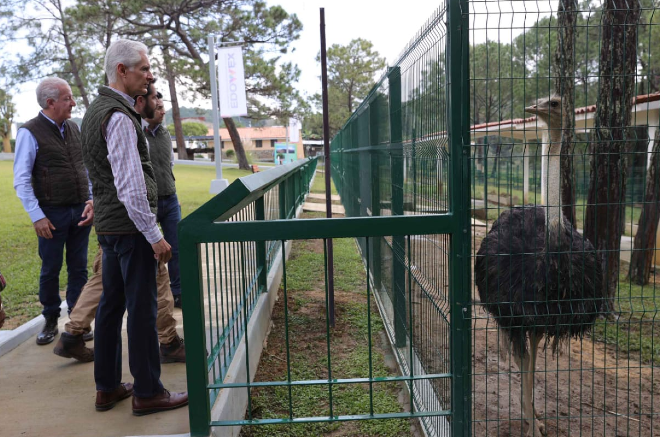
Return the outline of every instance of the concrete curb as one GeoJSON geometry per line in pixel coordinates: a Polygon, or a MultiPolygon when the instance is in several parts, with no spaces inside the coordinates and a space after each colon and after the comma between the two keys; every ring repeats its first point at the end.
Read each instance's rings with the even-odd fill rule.
{"type": "MultiPolygon", "coordinates": [[[[44,319],[42,315],[36,317],[11,331],[0,331],[0,357],[17,347],[21,344],[40,332],[44,324],[44,319]]],[[[62,312],[68,309],[67,301],[63,301],[60,307],[62,312]]]]}

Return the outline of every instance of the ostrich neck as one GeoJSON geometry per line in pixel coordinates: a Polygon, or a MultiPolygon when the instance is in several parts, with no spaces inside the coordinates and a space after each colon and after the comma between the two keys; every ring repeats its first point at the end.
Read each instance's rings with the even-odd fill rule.
{"type": "Polygon", "coordinates": [[[546,195],[542,197],[546,200],[548,220],[548,225],[553,229],[555,224],[560,227],[562,225],[561,200],[561,170],[560,165],[561,159],[560,155],[561,149],[561,133],[559,129],[551,128],[548,133],[549,137],[549,141],[547,145],[547,153],[545,177],[543,181],[546,195]]]}

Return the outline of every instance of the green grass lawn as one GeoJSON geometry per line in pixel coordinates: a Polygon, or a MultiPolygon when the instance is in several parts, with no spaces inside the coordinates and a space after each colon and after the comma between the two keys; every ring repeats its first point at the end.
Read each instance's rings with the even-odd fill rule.
{"type": "Polygon", "coordinates": [[[643,287],[632,283],[622,274],[620,278],[615,309],[619,316],[618,320],[614,321],[606,320],[597,320],[593,333],[594,339],[616,346],[618,352],[622,357],[629,356],[635,359],[639,359],[642,363],[656,365],[660,362],[660,344],[657,340],[658,331],[660,328],[657,323],[660,306],[660,284],[649,283],[643,287]]]}
{"type": "MultiPolygon", "coordinates": [[[[38,300],[38,285],[41,262],[37,250],[37,238],[30,220],[13,188],[13,161],[0,161],[0,197],[3,201],[0,213],[0,270],[7,279],[9,287],[1,293],[8,318],[3,329],[12,329],[40,314],[42,308],[38,300]]],[[[186,216],[212,197],[209,191],[210,181],[215,178],[215,167],[209,167],[178,165],[174,169],[179,199],[182,205],[182,215],[186,216]]],[[[231,182],[236,178],[250,174],[251,172],[233,168],[223,169],[223,176],[231,182]]],[[[92,229],[89,245],[89,269],[97,248],[96,235],[92,229]]],[[[60,289],[66,289],[66,267],[63,266],[60,282],[60,289]]]]}
{"type": "MultiPolygon", "coordinates": [[[[310,190],[311,193],[325,194],[325,178],[324,173],[318,172],[315,177],[313,181],[312,186],[310,190]]],[[[332,180],[331,181],[331,194],[335,195],[339,193],[338,192],[332,180]]]]}

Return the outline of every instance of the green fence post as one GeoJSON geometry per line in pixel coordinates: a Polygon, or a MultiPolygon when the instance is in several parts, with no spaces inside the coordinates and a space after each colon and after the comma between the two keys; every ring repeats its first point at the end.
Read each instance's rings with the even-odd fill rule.
{"type": "Polygon", "coordinates": [[[448,79],[448,125],[450,152],[450,205],[456,224],[451,237],[450,260],[450,277],[451,329],[450,334],[451,368],[452,377],[451,381],[452,437],[471,437],[471,330],[470,233],[469,204],[470,200],[470,176],[469,95],[469,76],[468,39],[469,32],[468,11],[468,4],[466,0],[447,0],[447,23],[448,35],[447,58],[449,74],[448,79]]]}
{"type": "MultiPolygon", "coordinates": [[[[401,110],[401,78],[400,67],[393,67],[388,71],[390,110],[390,148],[392,211],[392,215],[404,215],[403,204],[403,184],[404,180],[403,175],[402,129],[401,110]]],[[[392,244],[393,256],[393,270],[392,270],[395,341],[397,347],[402,347],[406,345],[406,313],[405,290],[405,235],[394,235],[392,244]]]]}
{"type": "Polygon", "coordinates": [[[208,389],[208,375],[203,291],[201,273],[201,256],[199,248],[192,236],[187,233],[183,225],[179,224],[178,230],[180,243],[181,279],[183,303],[184,335],[186,339],[186,367],[189,401],[189,417],[191,437],[207,437],[210,433],[210,402],[208,389]]]}
{"type": "Polygon", "coordinates": [[[417,128],[413,127],[412,134],[412,152],[411,156],[412,172],[412,183],[413,187],[412,204],[413,213],[418,213],[417,208],[417,167],[416,162],[417,164],[416,143],[416,129],[417,128]]]}
{"type": "MultiPolygon", "coordinates": [[[[380,156],[379,152],[375,151],[370,154],[371,160],[370,178],[371,184],[371,215],[374,217],[380,216],[380,183],[379,166],[380,156]]],[[[381,280],[381,247],[382,237],[374,237],[370,239],[371,247],[370,249],[372,264],[371,268],[374,286],[374,290],[379,291],[382,289],[381,280]]],[[[379,132],[380,100],[377,95],[370,107],[370,146],[376,146],[380,143],[379,132]]]]}
{"type": "Polygon", "coordinates": [[[283,181],[283,182],[279,184],[278,192],[279,198],[279,208],[280,212],[279,217],[281,219],[285,219],[287,218],[286,195],[286,181],[283,181]]]}
{"type": "MultiPolygon", "coordinates": [[[[267,277],[268,269],[267,262],[266,243],[263,239],[259,241],[256,241],[256,258],[258,274],[258,289],[262,292],[268,292],[267,281],[267,277]]],[[[265,206],[264,197],[262,196],[255,201],[255,220],[265,220],[265,206]]]]}

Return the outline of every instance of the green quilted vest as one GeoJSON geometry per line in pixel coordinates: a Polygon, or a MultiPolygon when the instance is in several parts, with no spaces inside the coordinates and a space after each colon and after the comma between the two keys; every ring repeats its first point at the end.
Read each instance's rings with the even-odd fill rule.
{"type": "Polygon", "coordinates": [[[107,123],[114,112],[119,111],[124,113],[130,117],[135,127],[138,139],[137,147],[142,165],[148,200],[151,211],[156,215],[157,209],[157,186],[154,172],[150,160],[146,138],[141,127],[141,117],[123,97],[108,87],[100,87],[99,95],[88,108],[82,121],[82,147],[84,163],[87,168],[92,184],[95,211],[94,222],[97,234],[124,234],[137,232],[137,228],[129,217],[126,209],[118,198],[111,167],[108,158],[108,150],[104,132],[107,123]]]}
{"type": "Polygon", "coordinates": [[[155,136],[148,132],[146,134],[149,144],[149,151],[152,164],[155,174],[158,187],[158,196],[168,196],[176,193],[175,178],[173,174],[171,165],[172,143],[171,137],[167,129],[161,125],[156,132],[155,136]]]}

